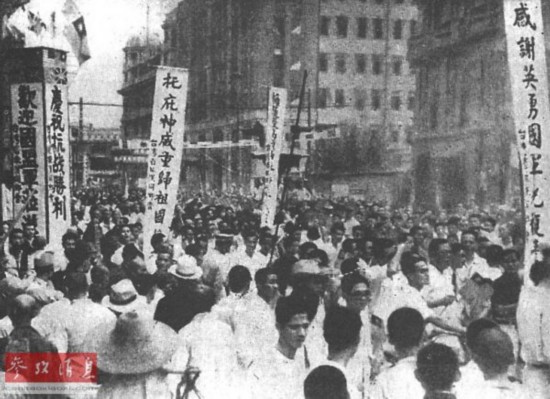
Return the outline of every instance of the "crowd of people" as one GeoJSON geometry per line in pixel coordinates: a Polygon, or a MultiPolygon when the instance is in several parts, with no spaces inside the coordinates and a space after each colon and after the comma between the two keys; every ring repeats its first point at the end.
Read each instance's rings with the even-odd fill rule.
{"type": "MultiPolygon", "coordinates": [[[[154,251],[147,257],[143,253],[144,193],[136,190],[127,198],[118,193],[94,191],[78,193],[73,202],[73,227],[49,241],[32,225],[15,226],[14,221],[3,221],[0,266],[0,354],[20,352],[97,353],[99,387],[93,398],[264,398],[268,399],[527,398],[550,398],[550,312],[545,302],[550,296],[550,250],[524,274],[522,263],[524,239],[521,211],[506,207],[479,208],[472,204],[447,211],[393,209],[381,202],[321,199],[292,201],[276,215],[275,228],[261,226],[259,202],[245,196],[204,195],[180,200],[168,234],[157,233],[148,238],[154,251]]],[[[0,372],[11,372],[1,358],[0,372]]]]}

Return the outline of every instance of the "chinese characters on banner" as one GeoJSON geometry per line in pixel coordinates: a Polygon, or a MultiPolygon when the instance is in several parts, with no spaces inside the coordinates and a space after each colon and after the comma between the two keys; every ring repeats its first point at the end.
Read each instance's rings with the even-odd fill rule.
{"type": "Polygon", "coordinates": [[[97,383],[97,353],[25,353],[11,352],[5,354],[5,383],[15,383],[97,383]]]}
{"type": "Polygon", "coordinates": [[[283,145],[285,117],[287,101],[287,93],[286,89],[271,87],[269,92],[267,124],[266,131],[266,175],[263,198],[261,224],[263,226],[273,226],[276,211],[278,190],[279,160],[283,145]]]}
{"type": "Polygon", "coordinates": [[[39,235],[47,235],[46,201],[44,130],[43,85],[39,83],[21,83],[11,85],[11,101],[12,123],[11,129],[13,156],[14,187],[13,192],[13,215],[19,215],[22,209],[27,205],[22,215],[20,223],[35,225],[39,235]]]}
{"type": "Polygon", "coordinates": [[[512,91],[512,101],[514,113],[515,127],[522,173],[526,228],[525,261],[526,270],[525,275],[529,276],[528,270],[535,259],[539,256],[541,244],[550,242],[550,216],[549,211],[550,203],[548,178],[550,173],[550,142],[545,130],[549,128],[549,115],[547,68],[541,6],[541,0],[504,0],[504,10],[508,59],[512,91]]]}
{"type": "Polygon", "coordinates": [[[144,228],[144,254],[148,260],[152,252],[150,241],[153,234],[159,232],[169,236],[169,230],[176,205],[183,151],[186,101],[187,97],[187,91],[188,73],[186,69],[167,67],[157,67],[155,89],[152,117],[151,137],[149,151],[146,185],[146,208],[144,228]]]}
{"type": "Polygon", "coordinates": [[[58,237],[64,234],[71,225],[70,165],[69,150],[70,146],[69,139],[68,106],[67,84],[45,84],[46,116],[46,159],[47,171],[48,205],[49,237],[58,237]]]}

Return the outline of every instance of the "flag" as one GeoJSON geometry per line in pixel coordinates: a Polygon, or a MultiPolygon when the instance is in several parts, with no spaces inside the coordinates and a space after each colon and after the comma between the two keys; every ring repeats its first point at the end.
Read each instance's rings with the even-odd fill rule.
{"type": "Polygon", "coordinates": [[[43,22],[39,15],[32,12],[32,11],[28,10],[27,13],[29,24],[29,25],[28,29],[33,32],[38,36],[40,36],[42,32],[42,30],[47,28],[46,24],[43,22]]]}
{"type": "Polygon", "coordinates": [[[297,35],[301,34],[301,25],[298,25],[298,26],[290,32],[293,34],[297,34],[297,35]]]}
{"type": "Polygon", "coordinates": [[[64,28],[64,33],[76,56],[80,65],[91,57],[88,45],[86,28],[84,19],[73,0],[66,0],[62,12],[69,22],[69,24],[64,28]]]}
{"type": "Polygon", "coordinates": [[[291,71],[299,71],[301,68],[301,63],[299,60],[297,63],[293,64],[290,68],[291,71]]]}

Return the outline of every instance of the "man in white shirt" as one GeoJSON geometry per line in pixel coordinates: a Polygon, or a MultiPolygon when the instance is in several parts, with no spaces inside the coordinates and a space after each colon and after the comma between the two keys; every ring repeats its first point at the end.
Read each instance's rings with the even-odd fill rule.
{"type": "Polygon", "coordinates": [[[252,231],[243,233],[244,243],[244,248],[239,248],[235,253],[231,255],[233,265],[241,265],[247,267],[253,276],[259,269],[267,266],[268,261],[268,257],[260,253],[257,249],[258,237],[256,233],[252,231]]]}
{"type": "Polygon", "coordinates": [[[217,302],[226,295],[225,290],[225,285],[228,273],[233,265],[230,250],[233,239],[233,235],[223,234],[218,234],[216,237],[216,248],[210,251],[208,251],[204,257],[201,267],[203,271],[203,282],[214,289],[216,293],[217,302]]]}
{"type": "Polygon", "coordinates": [[[404,307],[396,310],[389,316],[387,325],[388,329],[389,342],[395,347],[395,353],[398,360],[392,367],[382,372],[376,379],[371,391],[371,399],[424,399],[424,390],[415,376],[416,364],[416,357],[424,332],[424,319],[419,311],[408,307],[404,307]]]}
{"type": "Polygon", "coordinates": [[[453,270],[450,266],[450,259],[451,249],[447,239],[434,238],[430,243],[428,250],[430,257],[431,264],[428,265],[429,271],[429,284],[422,289],[422,295],[426,300],[429,307],[433,309],[436,314],[440,316],[447,306],[451,304],[456,300],[453,283],[453,270]]]}
{"type": "Polygon", "coordinates": [[[328,365],[336,367],[342,371],[346,378],[350,395],[350,399],[358,399],[363,397],[360,393],[360,389],[364,391],[364,382],[354,380],[349,372],[348,366],[351,359],[356,355],[361,339],[361,331],[362,323],[359,314],[350,309],[337,306],[335,306],[327,312],[323,325],[324,337],[328,345],[328,358],[320,365],[328,365]]]}
{"type": "Polygon", "coordinates": [[[116,265],[121,266],[124,260],[123,257],[123,251],[125,246],[134,243],[134,237],[132,233],[130,225],[127,224],[120,226],[120,242],[121,246],[115,251],[111,258],[111,262],[116,265]]]}
{"type": "Polygon", "coordinates": [[[235,308],[232,321],[237,347],[237,352],[240,364],[245,368],[260,356],[262,351],[267,347],[272,347],[277,341],[277,332],[275,328],[275,315],[274,311],[279,295],[277,276],[273,271],[267,268],[262,268],[256,272],[254,279],[256,284],[257,292],[248,296],[247,300],[241,302],[235,308]]]}
{"type": "Polygon", "coordinates": [[[280,399],[299,398],[303,396],[303,382],[311,366],[307,349],[301,350],[305,342],[313,315],[307,303],[300,296],[292,295],[278,299],[275,311],[276,317],[276,326],[279,336],[277,344],[271,348],[266,348],[263,358],[252,364],[249,369],[250,384],[256,397],[264,399],[280,399]]]}
{"type": "MultiPolygon", "coordinates": [[[[477,234],[472,230],[468,230],[462,233],[461,242],[464,248],[466,258],[465,265],[467,273],[467,277],[470,278],[476,273],[483,275],[494,275],[494,279],[498,278],[503,273],[494,268],[490,268],[485,259],[481,258],[477,253],[477,234]]],[[[458,287],[459,291],[462,287],[458,287]]]]}
{"type": "Polygon", "coordinates": [[[327,254],[329,261],[329,266],[334,267],[339,253],[340,252],[345,232],[345,226],[340,222],[335,222],[331,227],[330,233],[331,237],[330,242],[323,245],[318,248],[324,250],[327,254]]]}

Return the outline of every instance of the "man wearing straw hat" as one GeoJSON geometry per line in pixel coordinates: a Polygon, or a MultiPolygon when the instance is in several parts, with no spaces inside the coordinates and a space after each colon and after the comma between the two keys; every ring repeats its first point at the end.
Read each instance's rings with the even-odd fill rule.
{"type": "Polygon", "coordinates": [[[133,311],[121,315],[115,323],[110,322],[102,325],[88,336],[88,341],[97,355],[98,369],[100,373],[99,383],[101,387],[97,395],[97,399],[116,398],[130,398],[134,399],[145,398],[169,398],[173,397],[166,381],[168,372],[162,367],[168,363],[177,348],[178,338],[176,332],[166,325],[148,318],[137,312],[133,311]]]}
{"type": "Polygon", "coordinates": [[[111,286],[109,294],[103,298],[101,305],[111,310],[117,317],[124,313],[132,311],[147,311],[147,302],[144,296],[139,295],[131,280],[127,279],[124,279],[111,286]]]}

